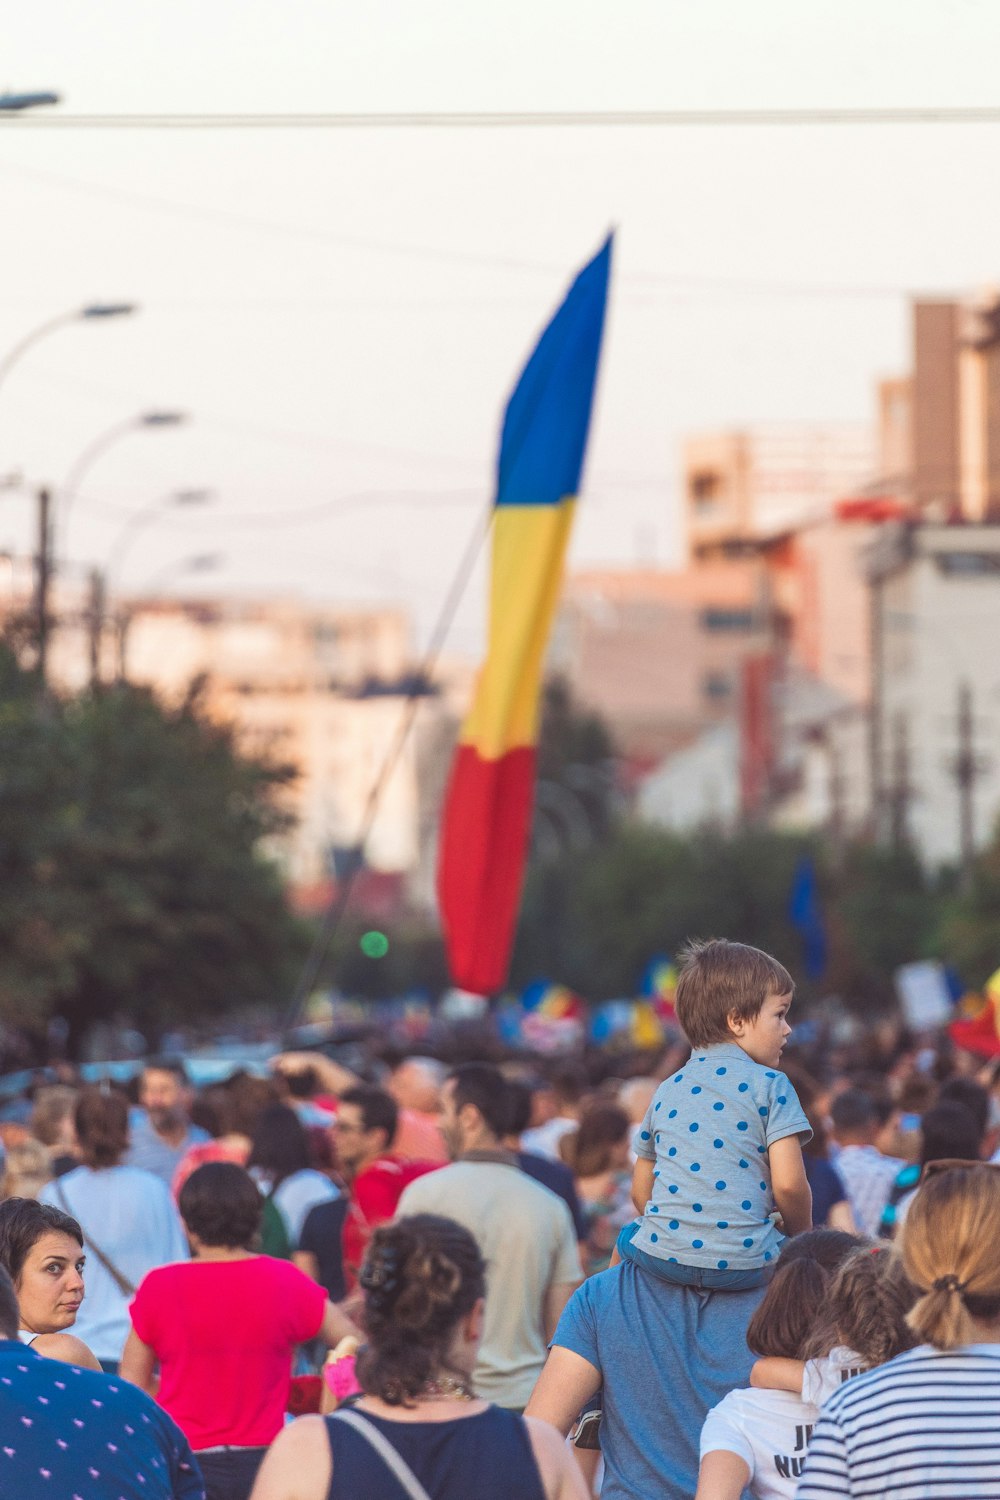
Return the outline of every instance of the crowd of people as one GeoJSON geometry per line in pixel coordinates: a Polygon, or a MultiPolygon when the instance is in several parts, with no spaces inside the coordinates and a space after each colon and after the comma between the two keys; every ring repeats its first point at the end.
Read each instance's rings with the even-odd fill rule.
{"type": "Polygon", "coordinates": [[[782,1500],[884,1495],[898,1499],[1000,1495],[1000,1072],[996,1060],[958,1051],[946,1039],[872,1030],[858,1047],[794,1046],[793,982],[777,960],[735,942],[692,944],[679,974],[676,1033],[658,1056],[529,1057],[466,1038],[463,1057],[399,1056],[376,1044],[351,1069],[320,1051],[279,1054],[264,1077],[242,1072],[197,1091],[177,1058],[150,1058],[128,1090],[66,1078],[32,1088],[0,1127],[6,1154],[0,1215],[0,1400],[6,1403],[0,1495],[231,1500],[465,1500],[465,1496],[624,1500],[782,1500]]]}

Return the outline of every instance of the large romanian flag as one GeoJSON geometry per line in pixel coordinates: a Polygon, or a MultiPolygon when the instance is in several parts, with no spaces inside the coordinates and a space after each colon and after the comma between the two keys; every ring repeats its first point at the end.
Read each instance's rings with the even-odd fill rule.
{"type": "Polygon", "coordinates": [[[559,592],[586,445],[604,322],[612,244],[611,238],[580,273],[537,344],[508,403],[503,424],[493,518],[492,579],[487,653],[453,764],[441,829],[438,892],[451,973],[455,985],[484,996],[500,989],[506,980],[519,902],[532,813],[541,676],[544,655],[559,592]]]}

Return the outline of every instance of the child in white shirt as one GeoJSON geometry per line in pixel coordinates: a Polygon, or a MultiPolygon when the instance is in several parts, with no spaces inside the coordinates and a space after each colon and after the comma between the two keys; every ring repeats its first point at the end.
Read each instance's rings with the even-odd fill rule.
{"type": "Polygon", "coordinates": [[[903,1273],[900,1258],[886,1245],[862,1246],[843,1263],[832,1281],[823,1314],[808,1341],[805,1359],[759,1358],[751,1371],[751,1385],[755,1388],[790,1391],[820,1407],[845,1380],[885,1362],[915,1345],[916,1340],[905,1319],[917,1295],[903,1273]]]}
{"type": "MultiPolygon", "coordinates": [[[[792,1500],[802,1470],[809,1439],[818,1414],[818,1404],[804,1400],[800,1392],[779,1388],[733,1390],[708,1413],[701,1434],[701,1459],[696,1500],[739,1500],[746,1489],[758,1500],[792,1500]]],[[[747,1341],[752,1351],[764,1356],[758,1365],[795,1365],[801,1370],[810,1334],[823,1313],[830,1276],[816,1255],[825,1250],[828,1231],[809,1231],[797,1240],[792,1251],[780,1263],[748,1328],[747,1341]]],[[[843,1255],[844,1245],[834,1248],[843,1255]]]]}

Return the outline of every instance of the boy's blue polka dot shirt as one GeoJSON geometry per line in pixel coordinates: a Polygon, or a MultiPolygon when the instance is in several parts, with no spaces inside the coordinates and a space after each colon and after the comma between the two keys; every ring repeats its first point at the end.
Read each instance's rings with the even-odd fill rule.
{"type": "Polygon", "coordinates": [[[775,1212],[767,1150],[777,1140],[796,1134],[804,1145],[813,1134],[792,1085],[783,1073],[756,1063],[735,1043],[719,1043],[695,1050],[685,1066],[659,1086],[636,1137],[637,1156],[655,1162],[653,1192],[632,1243],[638,1249],[682,1265],[738,1270],[758,1269],[775,1259],[784,1241],[770,1216],[775,1212]]]}

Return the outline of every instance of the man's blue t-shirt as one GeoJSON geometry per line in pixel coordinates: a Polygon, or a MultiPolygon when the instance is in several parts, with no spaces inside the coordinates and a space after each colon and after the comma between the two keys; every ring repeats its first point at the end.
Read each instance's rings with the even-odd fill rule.
{"type": "Polygon", "coordinates": [[[627,1262],[586,1280],[571,1298],[559,1322],[552,1345],[572,1350],[600,1371],[603,1382],[601,1441],[606,1470],[601,1500],[690,1500],[697,1486],[700,1432],[706,1413],[733,1389],[747,1385],[753,1358],[746,1345],[746,1328],[763,1294],[761,1290],[709,1292],[665,1283],[627,1262]]]}

